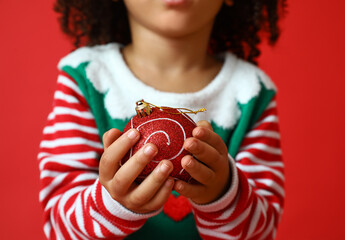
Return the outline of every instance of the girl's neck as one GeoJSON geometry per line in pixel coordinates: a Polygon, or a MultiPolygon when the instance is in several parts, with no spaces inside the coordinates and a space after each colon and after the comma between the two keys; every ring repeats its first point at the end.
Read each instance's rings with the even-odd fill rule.
{"type": "Polygon", "coordinates": [[[186,35],[181,37],[161,35],[155,32],[139,26],[132,26],[132,43],[126,46],[123,50],[123,55],[129,67],[138,78],[145,83],[163,91],[184,92],[198,91],[207,85],[214,77],[218,72],[221,67],[221,63],[207,54],[208,43],[212,25],[210,25],[192,34],[186,35]]]}

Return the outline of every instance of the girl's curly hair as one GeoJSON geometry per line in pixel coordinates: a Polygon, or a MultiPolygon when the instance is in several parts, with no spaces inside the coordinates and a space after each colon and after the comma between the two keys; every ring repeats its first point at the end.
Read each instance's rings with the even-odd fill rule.
{"type": "MultiPolygon", "coordinates": [[[[215,53],[226,51],[231,51],[239,57],[255,63],[257,58],[260,54],[259,45],[263,33],[268,33],[269,44],[273,45],[276,42],[280,34],[278,23],[279,18],[284,12],[286,5],[286,0],[235,0],[233,6],[223,5],[216,18],[211,37],[209,47],[210,52],[215,53]]],[[[115,2],[110,0],[56,0],[54,10],[60,14],[59,20],[63,32],[73,39],[75,47],[86,45],[90,46],[112,42],[117,42],[125,45],[131,42],[129,26],[126,8],[123,1],[119,0],[115,2]]]]}

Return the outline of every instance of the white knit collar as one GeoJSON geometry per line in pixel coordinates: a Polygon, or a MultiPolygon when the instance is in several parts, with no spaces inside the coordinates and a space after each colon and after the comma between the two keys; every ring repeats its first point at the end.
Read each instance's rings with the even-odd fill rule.
{"type": "MultiPolygon", "coordinates": [[[[203,107],[208,108],[208,106],[214,109],[218,108],[213,104],[222,104],[217,100],[226,98],[225,94],[223,90],[228,86],[232,79],[232,75],[236,66],[238,59],[233,55],[229,53],[224,54],[224,62],[222,68],[213,80],[209,84],[199,91],[188,93],[177,93],[160,91],[140,81],[131,71],[126,64],[121,53],[121,45],[113,43],[91,49],[85,49],[86,52],[89,52],[85,58],[90,58],[90,62],[86,68],[86,74],[88,78],[93,85],[100,93],[104,94],[104,101],[106,109],[112,118],[121,119],[130,118],[134,113],[133,111],[136,101],[143,99],[156,105],[174,107],[182,107],[195,110],[203,107]]],[[[209,120],[214,117],[215,112],[210,111],[203,113],[190,116],[196,121],[203,119],[209,120]]],[[[231,96],[231,100],[235,97],[232,93],[231,96]]],[[[229,124],[233,125],[234,118],[229,124]]],[[[235,106],[231,106],[233,109],[235,106]]]]}
{"type": "Polygon", "coordinates": [[[140,96],[151,99],[162,105],[174,105],[179,104],[198,105],[202,105],[202,102],[196,103],[195,100],[201,101],[203,97],[212,95],[221,90],[223,85],[227,83],[230,79],[237,59],[235,56],[229,53],[225,54],[223,66],[219,72],[209,84],[199,91],[187,93],[178,93],[162,91],[156,89],[144,83],[136,77],[127,65],[121,53],[121,45],[117,44],[113,44],[113,51],[109,51],[110,56],[107,59],[112,61],[106,63],[109,67],[112,74],[117,81],[122,81],[122,86],[140,98],[140,96]]]}

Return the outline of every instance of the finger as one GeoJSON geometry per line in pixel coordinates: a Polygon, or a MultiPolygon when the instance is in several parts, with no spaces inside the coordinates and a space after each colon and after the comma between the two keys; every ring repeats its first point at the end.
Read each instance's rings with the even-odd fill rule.
{"type": "Polygon", "coordinates": [[[174,186],[174,190],[187,198],[193,199],[194,202],[198,204],[198,203],[202,203],[197,200],[199,196],[203,196],[204,195],[203,192],[205,192],[205,186],[200,184],[190,184],[185,182],[181,180],[179,180],[175,182],[174,186]]]}
{"type": "Polygon", "coordinates": [[[115,174],[119,168],[119,163],[124,156],[129,150],[137,141],[139,138],[139,133],[136,129],[131,129],[121,136],[106,149],[102,155],[100,162],[99,169],[99,174],[100,180],[108,181],[112,180],[115,174]]]}
{"type": "Polygon", "coordinates": [[[227,147],[226,146],[224,142],[220,136],[211,130],[207,128],[199,126],[194,129],[193,130],[192,135],[197,138],[205,142],[215,148],[219,153],[223,155],[227,155],[228,153],[227,147]]]}
{"type": "Polygon", "coordinates": [[[215,176],[215,172],[208,167],[197,160],[192,156],[190,155],[186,155],[188,156],[183,157],[181,161],[181,164],[184,169],[191,175],[191,177],[200,183],[204,185],[208,185],[208,183],[213,182],[213,180],[215,176]]]}
{"type": "Polygon", "coordinates": [[[204,120],[200,120],[202,121],[198,121],[196,125],[199,127],[203,127],[208,129],[212,131],[213,131],[213,129],[211,125],[208,121],[204,120]]]}
{"type": "Polygon", "coordinates": [[[145,192],[143,195],[139,195],[134,198],[135,197],[131,196],[129,197],[133,199],[127,204],[127,208],[128,208],[137,213],[147,213],[160,209],[168,199],[171,193],[172,189],[174,185],[174,179],[170,176],[163,184],[159,190],[157,192],[152,199],[150,199],[146,202],[144,202],[145,196],[145,192]]]}
{"type": "Polygon", "coordinates": [[[197,158],[199,160],[214,170],[218,163],[216,162],[219,160],[220,156],[219,152],[214,148],[208,144],[196,138],[192,137],[185,140],[184,144],[184,148],[197,158]]]}
{"type": "Polygon", "coordinates": [[[134,181],[143,170],[145,167],[152,159],[157,153],[158,151],[157,147],[153,143],[147,144],[132,156],[117,172],[114,177],[112,181],[112,185],[116,188],[118,193],[122,194],[126,193],[134,181]]]}
{"type": "Polygon", "coordinates": [[[103,134],[103,141],[104,149],[108,148],[114,141],[120,137],[121,133],[121,131],[117,129],[113,128],[109,130],[103,134]]]}
{"type": "Polygon", "coordinates": [[[171,177],[169,177],[163,184],[154,197],[146,204],[146,208],[151,210],[152,211],[160,209],[168,199],[170,195],[174,185],[175,180],[171,177]]]}
{"type": "Polygon", "coordinates": [[[161,187],[167,179],[169,175],[173,169],[173,166],[171,162],[166,160],[162,160],[159,164],[154,170],[139,186],[135,191],[133,195],[134,197],[138,196],[142,196],[140,198],[145,202],[149,201],[157,192],[161,187]]]}

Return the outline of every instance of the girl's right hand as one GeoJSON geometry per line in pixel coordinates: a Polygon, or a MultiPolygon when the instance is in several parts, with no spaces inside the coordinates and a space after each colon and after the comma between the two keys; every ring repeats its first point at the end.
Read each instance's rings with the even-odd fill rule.
{"type": "Polygon", "coordinates": [[[99,181],[106,189],[114,200],[115,200],[131,211],[138,213],[148,213],[160,209],[168,199],[174,184],[174,179],[168,176],[173,169],[172,163],[166,160],[162,160],[150,175],[139,185],[134,182],[146,165],[151,161],[158,151],[157,147],[151,143],[147,144],[138,151],[120,168],[120,161],[130,149],[139,139],[140,134],[137,130],[132,129],[123,134],[117,129],[111,129],[103,135],[104,152],[101,158],[99,168],[99,181]]]}

